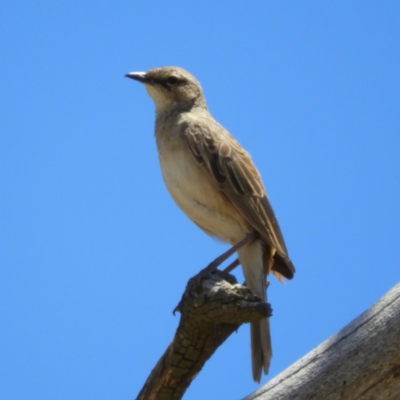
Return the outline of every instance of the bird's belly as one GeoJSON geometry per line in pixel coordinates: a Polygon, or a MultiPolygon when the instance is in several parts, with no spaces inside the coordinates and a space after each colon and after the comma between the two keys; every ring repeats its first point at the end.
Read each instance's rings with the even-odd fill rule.
{"type": "Polygon", "coordinates": [[[251,229],[249,225],[245,219],[227,197],[223,193],[212,180],[205,168],[197,164],[190,153],[182,150],[169,153],[168,157],[160,156],[160,160],[164,181],[171,195],[177,204],[186,215],[202,229],[207,233],[229,243],[234,244],[241,240],[251,229]]]}

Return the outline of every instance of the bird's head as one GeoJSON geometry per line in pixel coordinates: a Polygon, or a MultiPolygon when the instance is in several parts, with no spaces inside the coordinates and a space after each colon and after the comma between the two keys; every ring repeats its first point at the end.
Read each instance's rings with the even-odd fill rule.
{"type": "Polygon", "coordinates": [[[158,112],[164,112],[176,107],[189,108],[196,106],[206,107],[200,83],[195,78],[195,77],[185,70],[177,67],[164,67],[152,69],[146,72],[132,72],[125,75],[125,76],[141,82],[145,85],[149,95],[153,100],[158,112]]]}

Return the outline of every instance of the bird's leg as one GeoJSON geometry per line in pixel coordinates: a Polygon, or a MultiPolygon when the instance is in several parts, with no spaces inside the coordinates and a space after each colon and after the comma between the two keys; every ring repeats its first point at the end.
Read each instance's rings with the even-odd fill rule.
{"type": "MultiPolygon", "coordinates": [[[[200,271],[197,275],[190,279],[188,285],[189,285],[192,280],[196,280],[198,286],[201,280],[209,276],[212,272],[216,270],[218,266],[243,246],[248,243],[256,239],[257,235],[254,231],[244,236],[246,237],[233,246],[227,251],[210,263],[207,267],[200,271]]],[[[239,259],[235,259],[227,268],[225,268],[222,272],[227,274],[239,265],[240,265],[239,259]]],[[[178,304],[173,311],[174,316],[176,312],[181,310],[181,305],[184,298],[183,296],[181,300],[178,304]]]]}
{"type": "Polygon", "coordinates": [[[235,260],[222,271],[222,272],[227,274],[231,272],[233,270],[238,266],[240,265],[240,263],[239,259],[237,259],[235,260]]]}
{"type": "MultiPolygon", "coordinates": [[[[251,232],[245,236],[246,237],[233,246],[227,251],[213,261],[204,269],[200,272],[201,276],[205,276],[207,274],[211,273],[221,264],[233,254],[246,244],[252,241],[257,237],[255,232],[251,232]]],[[[228,271],[232,270],[239,264],[238,260],[237,260],[227,267],[228,271]]]]}
{"type": "MultiPolygon", "coordinates": [[[[209,276],[212,272],[216,270],[220,264],[221,264],[233,254],[238,251],[241,247],[250,242],[256,239],[258,236],[256,232],[252,232],[244,236],[246,237],[233,246],[227,251],[210,263],[207,267],[202,270],[195,276],[189,281],[194,280],[198,283],[197,284],[201,282],[201,280],[209,276]]],[[[229,265],[223,272],[227,274],[239,265],[240,263],[238,259],[237,259],[229,265]]],[[[176,311],[180,311],[182,301],[174,308],[173,315],[176,311]]]]}

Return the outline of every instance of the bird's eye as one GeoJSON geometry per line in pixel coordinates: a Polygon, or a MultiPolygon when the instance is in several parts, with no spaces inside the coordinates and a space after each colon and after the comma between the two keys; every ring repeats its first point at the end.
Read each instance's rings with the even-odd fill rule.
{"type": "Polygon", "coordinates": [[[178,83],[178,78],[174,77],[175,76],[171,76],[167,78],[167,83],[170,85],[174,85],[178,83]]]}

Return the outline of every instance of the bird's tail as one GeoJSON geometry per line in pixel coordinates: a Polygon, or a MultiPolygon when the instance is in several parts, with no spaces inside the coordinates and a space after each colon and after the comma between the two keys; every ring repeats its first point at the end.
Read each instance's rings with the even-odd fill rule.
{"type": "MultiPolygon", "coordinates": [[[[260,241],[257,240],[243,246],[238,252],[240,262],[242,266],[247,285],[255,295],[266,303],[266,286],[263,257],[264,249],[260,241]]],[[[251,323],[251,341],[252,371],[254,381],[259,382],[261,378],[262,369],[266,375],[269,369],[272,353],[269,319],[267,318],[261,321],[251,323]]]]}

